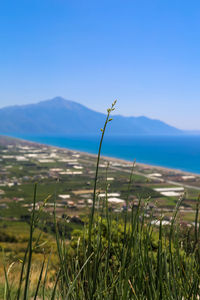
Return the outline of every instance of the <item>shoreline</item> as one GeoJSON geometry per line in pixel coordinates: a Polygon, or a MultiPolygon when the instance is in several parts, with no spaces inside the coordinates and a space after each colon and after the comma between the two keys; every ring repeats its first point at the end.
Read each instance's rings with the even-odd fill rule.
{"type": "MultiPolygon", "coordinates": [[[[146,168],[150,168],[160,170],[166,171],[173,172],[177,174],[179,174],[181,173],[185,175],[192,175],[198,177],[200,177],[200,174],[198,173],[191,172],[187,171],[184,171],[180,169],[175,169],[167,167],[160,166],[148,164],[140,163],[142,162],[137,162],[137,159],[136,161],[136,165],[146,168]]],[[[110,160],[112,161],[119,162],[128,164],[132,163],[133,165],[133,161],[125,160],[127,159],[122,159],[114,157],[107,156],[101,155],[101,159],[102,158],[106,160],[110,160]]],[[[65,149],[72,151],[74,151],[90,156],[95,157],[98,155],[86,152],[64,148],[65,149]]],[[[55,147],[60,148],[62,147],[59,147],[55,146],[55,147]]]]}
{"type": "MultiPolygon", "coordinates": [[[[80,154],[90,156],[94,158],[98,157],[97,156],[97,154],[92,153],[79,150],[75,149],[66,148],[66,147],[52,145],[38,142],[27,140],[22,138],[18,138],[10,136],[4,135],[0,135],[0,138],[11,139],[9,140],[19,141],[28,144],[30,144],[52,148],[64,149],[68,151],[76,152],[80,154]]],[[[136,165],[145,169],[146,168],[150,168],[162,171],[173,172],[176,174],[180,174],[191,176],[200,177],[200,174],[188,171],[184,171],[184,170],[161,166],[148,164],[139,162],[138,163],[136,159],[136,165]]],[[[103,155],[101,155],[101,158],[115,162],[127,164],[133,163],[134,162],[129,160],[103,155]]]]}

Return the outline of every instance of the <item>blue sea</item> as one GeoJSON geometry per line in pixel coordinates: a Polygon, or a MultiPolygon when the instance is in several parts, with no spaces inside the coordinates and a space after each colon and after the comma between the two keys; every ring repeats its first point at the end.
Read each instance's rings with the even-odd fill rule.
{"type": "MultiPolygon", "coordinates": [[[[111,137],[109,137],[105,135],[102,148],[102,155],[118,158],[130,161],[136,160],[138,162],[153,165],[166,167],[200,174],[200,136],[163,136],[165,137],[154,136],[111,137]]],[[[27,140],[55,146],[97,154],[99,145],[100,137],[94,136],[59,137],[35,136],[30,136],[18,135],[17,137],[27,140]]]]}

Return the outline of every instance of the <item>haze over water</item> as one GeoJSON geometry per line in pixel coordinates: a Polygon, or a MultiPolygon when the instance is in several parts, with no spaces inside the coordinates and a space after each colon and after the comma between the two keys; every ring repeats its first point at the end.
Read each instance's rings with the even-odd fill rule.
{"type": "MultiPolygon", "coordinates": [[[[133,161],[135,158],[137,162],[153,165],[166,167],[200,174],[200,136],[164,136],[166,137],[152,136],[116,137],[111,137],[105,136],[102,148],[102,155],[133,161]]],[[[56,146],[97,154],[100,137],[88,136],[64,137],[29,136],[17,136],[20,138],[50,145],[56,146]]]]}

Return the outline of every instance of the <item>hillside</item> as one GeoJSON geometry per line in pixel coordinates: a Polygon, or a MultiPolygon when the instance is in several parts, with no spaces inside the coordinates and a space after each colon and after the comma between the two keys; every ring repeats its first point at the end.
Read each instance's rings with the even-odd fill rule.
{"type": "MultiPolygon", "coordinates": [[[[17,134],[61,136],[62,135],[93,135],[98,133],[105,120],[105,114],[94,111],[78,103],[64,99],[60,97],[57,97],[50,100],[43,101],[35,104],[7,107],[0,109],[0,134],[17,134]]],[[[114,135],[173,135],[182,134],[182,131],[161,121],[148,118],[143,116],[139,117],[127,117],[116,115],[109,129],[109,134],[114,135]]]]}

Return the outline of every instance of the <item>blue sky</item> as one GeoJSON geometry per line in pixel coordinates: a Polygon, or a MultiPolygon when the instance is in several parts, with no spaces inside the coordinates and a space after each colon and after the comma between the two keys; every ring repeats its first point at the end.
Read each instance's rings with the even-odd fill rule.
{"type": "Polygon", "coordinates": [[[104,112],[114,98],[118,98],[117,113],[125,115],[145,115],[153,118],[157,118],[183,129],[200,129],[199,115],[200,107],[200,1],[172,0],[129,0],[69,0],[17,0],[0,1],[0,107],[16,104],[27,104],[59,96],[76,101],[96,110],[104,112]]]}

